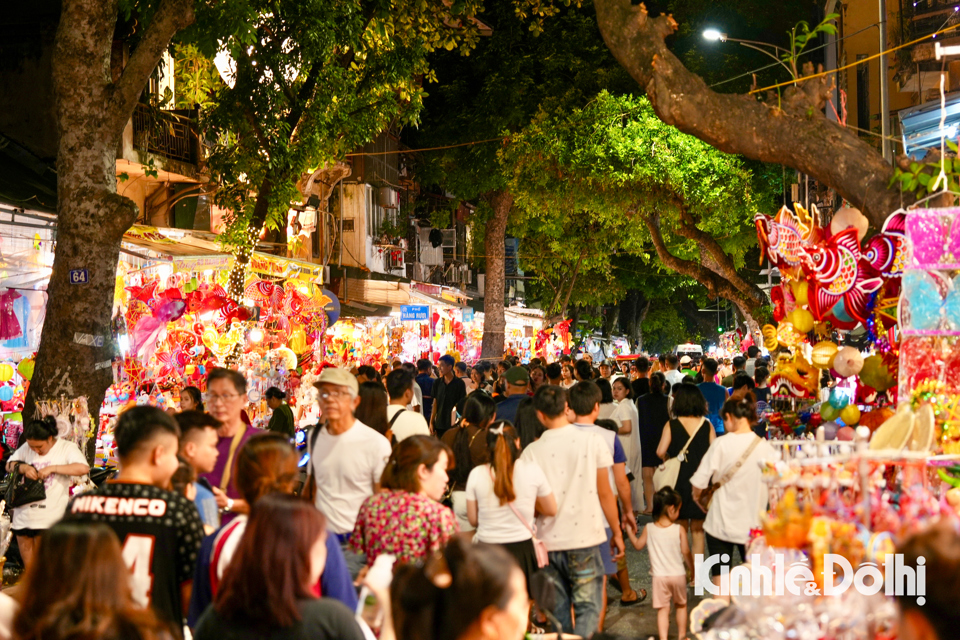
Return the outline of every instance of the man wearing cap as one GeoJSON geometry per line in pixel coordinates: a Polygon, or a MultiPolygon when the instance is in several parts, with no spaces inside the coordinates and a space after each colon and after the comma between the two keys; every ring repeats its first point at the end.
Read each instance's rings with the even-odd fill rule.
{"type": "Polygon", "coordinates": [[[322,416],[325,421],[310,436],[308,446],[316,489],[315,506],[327,517],[327,529],[335,534],[343,548],[351,573],[354,577],[365,564],[365,558],[350,551],[347,545],[361,506],[365,499],[379,490],[379,481],[392,450],[389,441],[375,430],[355,419],[354,413],[360,401],[358,394],[359,386],[355,377],[346,370],[337,368],[324,368],[316,384],[322,416]]]}
{"type": "Polygon", "coordinates": [[[505,374],[506,388],[506,395],[499,403],[496,410],[498,420],[508,420],[512,423],[515,422],[517,410],[520,403],[523,399],[528,397],[528,391],[530,383],[529,373],[524,367],[516,366],[509,369],[505,374]]]}
{"type": "Polygon", "coordinates": [[[453,413],[455,408],[466,395],[466,387],[464,381],[455,375],[455,359],[449,355],[444,355],[439,358],[438,365],[441,377],[434,382],[433,387],[434,405],[431,420],[431,426],[437,437],[442,437],[443,433],[450,429],[453,424],[453,413]]]}
{"type": "Polygon", "coordinates": [[[696,377],[697,372],[693,369],[694,365],[692,358],[688,355],[684,355],[680,360],[681,372],[684,376],[688,375],[692,377],[696,377]]]}
{"type": "Polygon", "coordinates": [[[599,368],[600,376],[609,382],[612,382],[612,363],[608,358],[600,362],[599,368]]]}

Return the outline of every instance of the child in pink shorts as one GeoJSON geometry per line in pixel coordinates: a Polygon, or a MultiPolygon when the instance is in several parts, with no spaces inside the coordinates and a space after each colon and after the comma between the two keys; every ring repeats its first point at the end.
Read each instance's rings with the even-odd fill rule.
{"type": "Polygon", "coordinates": [[[693,572],[693,560],[688,543],[686,531],[676,523],[682,502],[680,494],[670,487],[664,487],[654,494],[652,515],[655,522],[646,525],[639,538],[631,531],[627,531],[633,546],[639,550],[647,547],[652,569],[653,606],[658,615],[658,630],[660,640],[668,640],[670,606],[671,600],[675,605],[679,639],[686,636],[687,610],[687,568],[693,572]]]}

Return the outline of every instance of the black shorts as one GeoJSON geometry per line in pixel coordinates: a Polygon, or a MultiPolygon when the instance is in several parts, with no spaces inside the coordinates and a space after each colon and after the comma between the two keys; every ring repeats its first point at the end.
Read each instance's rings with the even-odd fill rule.
{"type": "Polygon", "coordinates": [[[13,529],[13,533],[18,536],[28,538],[33,538],[38,537],[44,533],[45,529],[34,529],[25,528],[21,529],[13,529]]]}

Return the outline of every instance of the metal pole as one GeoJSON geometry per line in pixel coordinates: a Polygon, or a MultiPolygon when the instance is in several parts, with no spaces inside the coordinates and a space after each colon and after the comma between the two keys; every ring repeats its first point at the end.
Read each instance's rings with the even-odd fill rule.
{"type": "Polygon", "coordinates": [[[879,59],[880,71],[882,152],[884,158],[888,163],[892,163],[892,153],[889,135],[890,110],[889,97],[889,71],[886,52],[887,44],[887,19],[886,0],[879,0],[879,25],[880,55],[879,59]]]}

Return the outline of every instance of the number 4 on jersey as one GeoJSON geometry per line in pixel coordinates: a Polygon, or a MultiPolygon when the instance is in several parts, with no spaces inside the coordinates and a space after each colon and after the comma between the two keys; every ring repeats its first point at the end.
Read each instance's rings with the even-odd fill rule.
{"type": "Polygon", "coordinates": [[[130,534],[126,538],[122,552],[123,561],[131,573],[131,582],[132,596],[135,602],[145,608],[149,606],[153,580],[152,567],[152,559],[155,540],[154,536],[130,534]]]}

